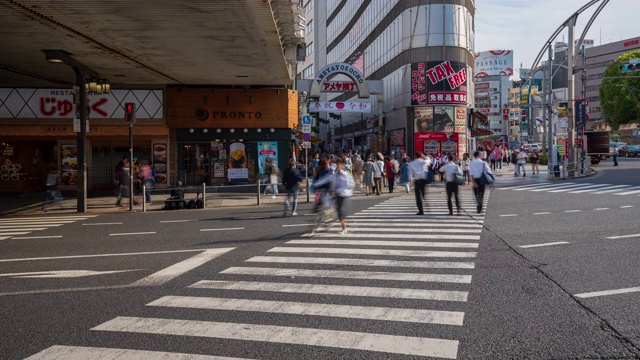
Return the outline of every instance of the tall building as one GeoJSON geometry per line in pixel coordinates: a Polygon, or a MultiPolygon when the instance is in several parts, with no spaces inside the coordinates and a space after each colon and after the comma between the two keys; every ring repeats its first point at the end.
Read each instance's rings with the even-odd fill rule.
{"type": "MultiPolygon", "coordinates": [[[[334,102],[345,101],[370,101],[372,112],[367,114],[343,113],[338,114],[322,113],[319,117],[330,120],[330,138],[324,139],[335,147],[358,148],[365,150],[394,152],[407,151],[424,151],[434,153],[450,152],[457,154],[467,151],[467,109],[473,101],[473,77],[474,22],[475,6],[474,1],[453,4],[446,0],[388,1],[366,1],[329,0],[315,2],[312,16],[307,15],[307,25],[313,20],[312,33],[322,28],[313,38],[314,68],[316,72],[327,64],[346,62],[360,65],[367,80],[383,80],[383,93],[368,99],[358,99],[356,93],[325,93],[320,99],[334,102]],[[319,39],[323,30],[327,33],[325,39],[319,39]],[[326,59],[320,54],[326,52],[326,59]],[[319,8],[321,2],[325,9],[319,8]]],[[[300,78],[305,78],[304,70],[312,63],[305,61],[303,70],[298,73],[300,78]]],[[[347,76],[338,75],[332,81],[345,81],[347,76]]]]}
{"type": "Polygon", "coordinates": [[[583,65],[586,67],[584,71],[576,74],[575,87],[575,96],[588,99],[589,103],[589,122],[587,127],[593,129],[607,129],[608,127],[604,117],[600,103],[599,92],[600,85],[604,79],[604,71],[615,59],[624,54],[640,50],[640,37],[629,39],[584,49],[584,58],[578,58],[576,62],[578,66],[583,65]]]}

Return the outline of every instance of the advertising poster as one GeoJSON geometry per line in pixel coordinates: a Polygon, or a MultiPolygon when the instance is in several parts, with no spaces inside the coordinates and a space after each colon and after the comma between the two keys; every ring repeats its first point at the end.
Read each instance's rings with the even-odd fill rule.
{"type": "Polygon", "coordinates": [[[499,75],[504,75],[513,76],[513,52],[510,50],[492,50],[490,51],[481,52],[474,55],[475,59],[474,74],[476,78],[481,77],[499,75]]]}
{"type": "Polygon", "coordinates": [[[241,142],[234,142],[229,145],[228,163],[228,167],[229,167],[227,176],[230,183],[244,183],[248,182],[247,154],[245,144],[241,142]]]}
{"type": "Polygon", "coordinates": [[[440,142],[436,140],[430,140],[428,141],[424,141],[424,154],[436,154],[440,153],[440,142]]]}
{"type": "Polygon", "coordinates": [[[425,132],[429,132],[433,131],[433,107],[414,107],[414,132],[417,133],[425,132]]]}
{"type": "Polygon", "coordinates": [[[224,171],[225,167],[224,166],[224,162],[214,162],[214,178],[224,178],[224,171]]]}
{"type": "Polygon", "coordinates": [[[161,144],[157,143],[153,145],[153,164],[155,172],[155,182],[158,184],[163,184],[167,183],[167,147],[165,143],[161,144]]]}
{"type": "Polygon", "coordinates": [[[427,62],[412,63],[411,70],[411,105],[416,106],[431,104],[467,104],[467,68],[466,63],[453,61],[433,61],[427,62]]]}
{"type": "Polygon", "coordinates": [[[435,106],[434,109],[433,120],[434,126],[432,132],[444,132],[448,130],[452,130],[454,125],[454,107],[448,106],[435,106]]]}
{"type": "Polygon", "coordinates": [[[258,142],[258,161],[259,173],[261,177],[265,175],[266,171],[267,163],[268,159],[273,159],[275,167],[278,167],[277,146],[277,142],[258,142]]]}
{"type": "Polygon", "coordinates": [[[61,145],[61,185],[77,185],[77,145],[61,145]]]}
{"type": "Polygon", "coordinates": [[[457,155],[457,142],[448,140],[446,141],[442,141],[441,144],[442,153],[444,154],[449,153],[455,156],[457,155]]]}

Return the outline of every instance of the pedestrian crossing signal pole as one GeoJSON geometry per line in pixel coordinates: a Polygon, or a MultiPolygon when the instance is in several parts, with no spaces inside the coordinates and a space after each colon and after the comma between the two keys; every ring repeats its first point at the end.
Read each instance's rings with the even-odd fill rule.
{"type": "Polygon", "coordinates": [[[125,103],[125,119],[129,126],[129,159],[130,163],[129,168],[129,178],[130,182],[129,187],[129,210],[133,212],[134,200],[134,192],[133,187],[134,185],[133,181],[134,177],[133,158],[134,160],[133,151],[133,125],[135,122],[135,111],[136,107],[135,103],[125,103]]]}

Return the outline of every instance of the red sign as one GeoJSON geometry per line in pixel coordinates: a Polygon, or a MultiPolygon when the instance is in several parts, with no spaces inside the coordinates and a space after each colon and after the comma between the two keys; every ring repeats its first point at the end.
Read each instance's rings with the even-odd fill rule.
{"type": "Polygon", "coordinates": [[[434,104],[448,103],[463,104],[467,104],[467,96],[466,92],[428,92],[429,99],[429,103],[434,104]]]}
{"type": "Polygon", "coordinates": [[[353,92],[357,91],[357,86],[355,82],[345,81],[325,81],[322,86],[322,92],[353,92]]]}
{"type": "Polygon", "coordinates": [[[624,43],[624,47],[630,47],[628,46],[638,45],[640,42],[640,40],[636,39],[637,40],[633,40],[625,42],[624,43]]]}
{"type": "Polygon", "coordinates": [[[421,140],[453,140],[457,139],[457,133],[452,133],[448,135],[447,133],[441,132],[433,132],[429,133],[415,133],[414,138],[416,141],[421,140]]]}

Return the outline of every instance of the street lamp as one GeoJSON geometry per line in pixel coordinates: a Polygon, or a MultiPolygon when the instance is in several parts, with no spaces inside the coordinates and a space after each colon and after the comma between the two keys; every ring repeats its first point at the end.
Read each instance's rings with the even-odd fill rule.
{"type": "MultiPolygon", "coordinates": [[[[93,92],[98,93],[98,81],[99,77],[97,73],[85,65],[72,58],[70,53],[63,50],[43,50],[47,61],[53,63],[62,63],[71,67],[74,71],[76,77],[75,84],[78,89],[78,97],[76,103],[76,115],[79,119],[80,123],[80,130],[77,134],[77,154],[78,158],[77,165],[77,212],[83,213],[87,211],[87,169],[86,164],[87,160],[86,151],[87,115],[88,111],[87,106],[87,87],[93,92]],[[88,75],[92,77],[91,83],[86,82],[88,75]]],[[[110,85],[108,81],[102,80],[100,87],[100,92],[105,93],[110,93],[110,85]]]]}

